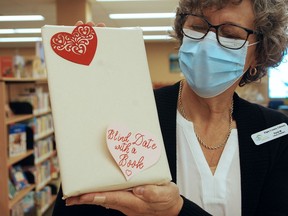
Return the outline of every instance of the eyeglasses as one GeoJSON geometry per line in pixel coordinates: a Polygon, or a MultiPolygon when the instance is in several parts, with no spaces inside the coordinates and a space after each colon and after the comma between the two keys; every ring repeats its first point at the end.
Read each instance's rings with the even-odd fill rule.
{"type": "Polygon", "coordinates": [[[206,20],[206,19],[201,16],[193,14],[180,14],[181,19],[185,19],[185,23],[182,29],[182,33],[187,37],[196,40],[201,40],[207,35],[211,28],[214,28],[216,31],[216,36],[218,43],[222,46],[226,48],[235,50],[240,49],[244,46],[250,34],[259,34],[256,31],[239,26],[235,24],[230,23],[226,23],[218,25],[213,25],[206,20]]]}

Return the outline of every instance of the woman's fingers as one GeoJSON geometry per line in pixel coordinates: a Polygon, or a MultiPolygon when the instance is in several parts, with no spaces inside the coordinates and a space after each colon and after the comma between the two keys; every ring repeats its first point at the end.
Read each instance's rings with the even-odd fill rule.
{"type": "MultiPolygon", "coordinates": [[[[95,24],[94,22],[90,21],[85,24],[87,25],[94,27],[96,26],[97,27],[106,27],[105,23],[99,23],[95,24]]],[[[83,21],[77,21],[75,24],[76,26],[83,25],[84,24],[83,21]]]]}
{"type": "Polygon", "coordinates": [[[84,24],[82,21],[78,21],[74,24],[77,26],[84,24]]]}
{"type": "Polygon", "coordinates": [[[68,198],[66,201],[67,206],[73,205],[90,204],[99,205],[108,208],[114,209],[120,211],[126,215],[156,216],[163,215],[178,215],[181,209],[183,204],[183,200],[179,194],[179,190],[175,183],[171,182],[163,185],[151,185],[139,186],[130,190],[103,192],[84,194],[80,196],[68,198]]]}
{"type": "Polygon", "coordinates": [[[97,22],[96,27],[106,27],[105,23],[98,23],[97,22]]]}

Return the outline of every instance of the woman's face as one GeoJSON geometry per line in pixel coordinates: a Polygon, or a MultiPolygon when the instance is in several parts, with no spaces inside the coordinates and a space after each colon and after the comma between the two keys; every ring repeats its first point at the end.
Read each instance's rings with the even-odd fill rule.
{"type": "MultiPolygon", "coordinates": [[[[225,23],[229,23],[236,24],[243,27],[253,30],[255,30],[254,21],[255,17],[253,12],[252,5],[250,0],[244,0],[240,3],[242,4],[235,5],[230,3],[225,7],[219,10],[215,9],[216,8],[206,9],[203,13],[204,17],[212,24],[215,25],[219,25],[225,23]]],[[[254,46],[249,46],[248,48],[244,70],[245,71],[250,67],[255,67],[256,65],[255,53],[256,45],[252,45],[254,46]]],[[[256,42],[256,35],[250,34],[248,38],[247,43],[251,44],[255,42],[256,42]]],[[[210,29],[213,30],[215,29],[210,29]]]]}

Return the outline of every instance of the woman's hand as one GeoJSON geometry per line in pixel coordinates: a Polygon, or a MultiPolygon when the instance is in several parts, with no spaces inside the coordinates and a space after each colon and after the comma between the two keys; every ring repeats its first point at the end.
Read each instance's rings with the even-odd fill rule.
{"type": "Polygon", "coordinates": [[[133,216],[174,216],[178,215],[181,209],[183,204],[183,200],[179,193],[178,187],[173,183],[171,182],[164,185],[148,185],[136,187],[129,191],[117,191],[109,192],[93,193],[85,194],[80,196],[68,198],[66,201],[67,206],[73,205],[88,204],[100,205],[107,208],[115,209],[120,211],[126,215],[133,216]]]}
{"type": "MultiPolygon", "coordinates": [[[[95,24],[94,22],[86,22],[88,23],[84,23],[93,27],[105,27],[107,26],[103,23],[99,23],[95,24]]],[[[85,24],[81,21],[77,21],[75,25],[77,26],[80,25],[85,24]]]]}

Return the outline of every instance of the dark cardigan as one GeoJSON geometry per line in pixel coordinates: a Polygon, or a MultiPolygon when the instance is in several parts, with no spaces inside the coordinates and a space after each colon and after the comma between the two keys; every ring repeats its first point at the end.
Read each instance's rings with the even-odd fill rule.
{"type": "MultiPolygon", "coordinates": [[[[250,136],[255,133],[284,122],[288,123],[288,118],[284,115],[276,111],[268,109],[258,105],[250,103],[240,98],[235,93],[234,98],[234,108],[233,117],[237,124],[239,144],[241,176],[242,206],[242,215],[245,216],[273,216],[281,216],[288,215],[288,137],[287,135],[263,144],[259,146],[255,145],[250,136]]],[[[159,119],[173,181],[177,183],[176,174],[176,115],[179,83],[172,86],[162,88],[155,91],[155,97],[157,105],[159,119]]],[[[53,216],[72,216],[81,215],[85,216],[94,215],[124,215],[120,212],[98,206],[87,205],[66,207],[65,202],[61,199],[62,195],[62,191],[60,189],[55,206],[53,216]]],[[[179,215],[186,216],[201,216],[210,215],[194,203],[183,197],[184,199],[184,205],[179,215]]]]}

